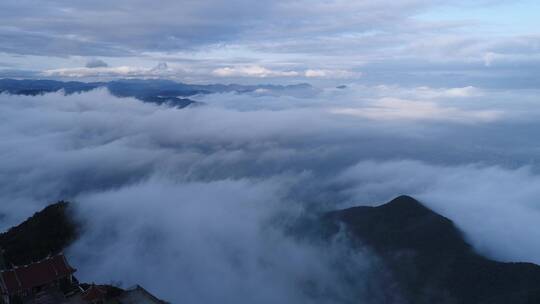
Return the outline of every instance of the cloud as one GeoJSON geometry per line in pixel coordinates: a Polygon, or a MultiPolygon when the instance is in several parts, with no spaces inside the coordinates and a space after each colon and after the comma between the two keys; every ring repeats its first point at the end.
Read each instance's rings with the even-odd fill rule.
{"type": "Polygon", "coordinates": [[[221,77],[257,77],[261,78],[272,77],[292,77],[297,76],[300,74],[295,71],[283,71],[273,70],[257,65],[252,66],[234,67],[229,67],[219,68],[212,71],[213,75],[221,77]]]}
{"type": "Polygon", "coordinates": [[[382,98],[371,103],[369,107],[351,108],[336,108],[330,109],[331,113],[361,117],[379,120],[428,120],[443,121],[474,122],[487,122],[494,121],[500,118],[503,112],[496,110],[473,111],[467,110],[463,110],[453,107],[445,107],[433,102],[406,100],[395,98],[382,98]]]}
{"type": "Polygon", "coordinates": [[[343,79],[360,77],[361,73],[357,72],[353,72],[344,70],[315,70],[309,69],[304,72],[305,77],[312,78],[326,78],[343,79]]]}
{"type": "Polygon", "coordinates": [[[47,70],[43,71],[42,74],[49,77],[72,77],[76,78],[89,77],[103,77],[118,76],[122,77],[129,76],[136,77],[146,75],[150,72],[150,69],[146,69],[142,68],[126,66],[122,66],[118,67],[94,67],[72,68],[66,68],[47,70]]]}
{"type": "MultiPolygon", "coordinates": [[[[181,63],[181,70],[189,72],[175,76],[208,83],[224,77],[237,77],[244,82],[262,77],[284,80],[309,78],[319,82],[327,81],[332,87],[340,79],[355,80],[362,75],[362,83],[425,86],[474,86],[535,88],[540,61],[538,50],[538,35],[523,30],[510,33],[501,25],[482,19],[496,3],[491,1],[453,1],[450,5],[444,1],[356,1],[350,4],[340,0],[326,1],[260,1],[255,5],[245,0],[235,0],[224,3],[214,0],[195,2],[165,0],[161,2],[160,8],[148,9],[153,3],[147,0],[127,1],[94,1],[91,5],[63,0],[51,2],[41,9],[36,0],[0,4],[0,17],[7,26],[0,28],[0,61],[10,64],[12,70],[36,70],[47,71],[76,66],[97,56],[112,66],[147,67],[156,62],[164,61],[181,63]],[[434,19],[431,15],[443,9],[458,9],[464,11],[473,8],[484,12],[476,14],[477,20],[446,20],[441,15],[434,19]],[[491,34],[487,36],[477,28],[489,28],[491,34]],[[496,63],[485,69],[494,59],[496,63]]],[[[110,77],[123,77],[123,73],[104,73],[110,77]]],[[[73,73],[77,78],[81,71],[73,73]]],[[[159,77],[173,77],[167,74],[159,77]]]]}
{"type": "Polygon", "coordinates": [[[98,282],[121,281],[125,287],[137,282],[170,301],[191,303],[236,302],[300,303],[327,302],[384,302],[365,285],[369,282],[392,287],[386,278],[373,277],[373,267],[381,268],[370,251],[353,251],[341,235],[329,245],[294,238],[286,230],[298,217],[352,205],[381,203],[399,194],[412,194],[437,211],[452,219],[480,252],[502,260],[538,261],[539,250],[533,241],[539,232],[533,227],[540,217],[536,205],[540,168],[535,137],[539,126],[536,91],[478,91],[468,88],[411,88],[349,85],[346,89],[324,89],[307,96],[226,93],[197,96],[206,106],[177,109],[145,103],[132,98],[116,98],[103,89],[67,96],[60,92],[35,96],[13,96],[0,93],[0,190],[2,229],[18,222],[50,202],[65,198],[75,202],[74,210],[85,227],[83,238],[67,251],[81,279],[98,282]],[[334,108],[369,112],[372,116],[332,114],[334,108]],[[497,119],[484,119],[484,111],[504,111],[497,119]],[[346,281],[354,274],[358,281],[346,281]]]}
{"type": "Polygon", "coordinates": [[[427,87],[420,87],[414,89],[417,91],[413,93],[420,97],[429,99],[446,98],[464,98],[477,97],[482,96],[483,92],[479,89],[473,86],[465,86],[467,87],[447,88],[439,89],[435,89],[427,87]]]}
{"type": "Polygon", "coordinates": [[[43,71],[41,74],[48,77],[73,78],[88,78],[92,77],[97,78],[125,77],[134,78],[147,78],[170,77],[174,77],[179,75],[184,71],[170,69],[166,63],[159,63],[156,67],[148,68],[125,66],[109,67],[105,62],[105,65],[94,61],[90,67],[88,63],[86,67],[76,68],[66,68],[47,70],[43,71]]]}
{"type": "Polygon", "coordinates": [[[360,77],[362,73],[343,70],[313,69],[308,69],[303,72],[291,70],[276,70],[257,65],[252,65],[248,66],[225,67],[215,69],[211,72],[214,76],[223,77],[255,77],[259,78],[274,77],[297,77],[316,78],[339,79],[346,79],[360,77]]]}
{"type": "Polygon", "coordinates": [[[328,249],[314,243],[299,241],[284,235],[279,226],[274,226],[296,209],[292,206],[280,205],[280,187],[275,181],[230,180],[176,184],[168,181],[150,180],[150,181],[116,190],[81,197],[78,214],[85,221],[87,232],[68,252],[78,266],[83,279],[90,281],[113,280],[124,285],[143,284],[162,297],[185,303],[218,303],[223,301],[239,303],[322,303],[335,302],[352,303],[362,298],[372,302],[369,296],[378,296],[367,291],[367,281],[378,277],[371,274],[376,261],[368,252],[352,252],[343,241],[337,240],[328,249]],[[345,273],[355,274],[357,282],[353,284],[346,281],[345,273]],[[88,218],[87,214],[101,213],[105,207],[108,211],[104,216],[88,218]],[[346,267],[340,264],[341,259],[350,261],[346,267]]]}
{"type": "Polygon", "coordinates": [[[159,7],[147,9],[152,5],[151,1],[139,0],[135,3],[123,0],[112,3],[105,1],[95,1],[90,5],[62,0],[49,3],[45,9],[36,9],[37,2],[33,1],[18,3],[2,4],[0,16],[11,26],[2,29],[1,35],[20,36],[23,43],[18,43],[14,38],[2,45],[2,49],[20,53],[32,52],[32,46],[43,39],[49,39],[48,49],[42,49],[41,53],[53,51],[63,55],[82,55],[88,51],[102,52],[117,50],[111,54],[122,52],[128,55],[133,51],[172,51],[180,49],[189,49],[195,46],[256,38],[263,41],[274,36],[291,37],[300,37],[306,34],[316,35],[348,30],[352,27],[357,27],[363,30],[379,26],[386,27],[383,18],[393,17],[396,22],[403,19],[420,8],[432,6],[428,1],[412,1],[405,3],[386,1],[376,4],[364,1],[354,4],[350,4],[339,1],[308,3],[304,1],[292,4],[286,1],[260,1],[255,5],[244,0],[230,1],[226,4],[214,0],[195,3],[190,3],[167,0],[159,7]],[[124,9],[126,4],[132,4],[129,12],[124,9]],[[18,18],[24,13],[29,19],[18,18]],[[68,47],[62,51],[61,45],[68,47]]]}
{"type": "Polygon", "coordinates": [[[283,172],[250,172],[250,162],[279,163],[288,158],[299,156],[292,147],[279,147],[272,143],[288,130],[292,138],[312,133],[309,126],[292,130],[299,119],[306,119],[303,112],[282,113],[267,111],[246,113],[215,107],[209,107],[184,111],[142,103],[136,99],[111,97],[104,89],[91,92],[66,96],[57,93],[34,97],[2,95],[2,136],[6,139],[0,148],[6,160],[3,169],[2,197],[11,203],[0,208],[11,215],[2,223],[7,225],[49,201],[62,197],[77,201],[76,212],[85,226],[83,238],[68,251],[81,279],[107,283],[111,280],[125,284],[141,283],[167,299],[191,303],[224,301],[240,301],[300,303],[333,302],[338,296],[344,303],[374,296],[363,286],[374,279],[372,269],[377,263],[368,252],[355,252],[349,249],[345,240],[338,240],[330,248],[307,242],[300,242],[284,234],[283,225],[295,219],[303,210],[302,204],[289,197],[289,188],[305,177],[283,172]],[[346,280],[350,270],[359,280],[353,283],[346,280]],[[181,287],[173,288],[166,282],[182,282],[181,287]],[[214,121],[210,124],[201,124],[197,121],[214,121]],[[338,265],[343,260],[350,261],[347,265],[338,265]],[[31,191],[24,185],[34,184],[31,191]],[[102,214],[97,217],[87,217],[97,213],[102,214]],[[36,123],[45,127],[35,129],[36,123]]]}
{"type": "Polygon", "coordinates": [[[90,59],[86,64],[86,68],[99,68],[108,67],[108,64],[102,60],[98,59],[90,59]]]}

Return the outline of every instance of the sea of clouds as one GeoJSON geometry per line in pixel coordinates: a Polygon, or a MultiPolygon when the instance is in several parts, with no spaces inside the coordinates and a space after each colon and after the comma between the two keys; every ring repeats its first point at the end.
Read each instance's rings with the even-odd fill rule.
{"type": "Polygon", "coordinates": [[[443,88],[351,85],[344,89],[315,89],[304,96],[264,91],[241,94],[216,94],[194,97],[206,105],[181,109],[145,103],[132,98],[116,98],[103,89],[72,95],[53,93],[37,96],[0,95],[0,208],[2,229],[17,223],[48,204],[62,199],[74,201],[73,215],[85,226],[81,238],[67,251],[82,281],[119,284],[124,287],[139,283],[164,299],[179,303],[347,303],[364,299],[366,303],[386,302],[391,287],[375,257],[367,251],[352,250],[340,234],[328,246],[290,236],[285,228],[304,215],[357,205],[377,205],[401,194],[412,195],[434,210],[452,219],[479,252],[497,260],[540,262],[540,176],[538,135],[540,111],[536,110],[538,92],[529,90],[509,91],[480,89],[475,87],[443,88]],[[377,282],[388,287],[384,295],[373,287],[377,282]]]}

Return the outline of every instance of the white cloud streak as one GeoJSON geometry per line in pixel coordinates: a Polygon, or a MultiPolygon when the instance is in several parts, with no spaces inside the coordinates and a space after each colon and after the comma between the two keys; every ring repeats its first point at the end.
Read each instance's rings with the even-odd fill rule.
{"type": "Polygon", "coordinates": [[[215,69],[212,73],[213,75],[221,77],[257,77],[261,78],[272,77],[292,77],[300,75],[295,71],[282,71],[272,70],[261,66],[253,65],[255,66],[233,67],[227,67],[215,69]]]}

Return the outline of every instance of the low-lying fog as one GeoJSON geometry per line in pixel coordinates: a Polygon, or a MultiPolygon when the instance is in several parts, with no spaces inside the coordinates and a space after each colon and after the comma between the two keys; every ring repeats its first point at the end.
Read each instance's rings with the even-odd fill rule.
{"type": "Polygon", "coordinates": [[[144,103],[136,99],[112,97],[105,89],[65,96],[59,92],[32,97],[0,94],[0,189],[2,229],[17,223],[49,203],[62,199],[74,201],[76,217],[86,225],[83,236],[67,251],[81,281],[121,284],[125,288],[137,282],[164,299],[178,303],[349,303],[365,297],[366,303],[379,301],[369,286],[384,280],[371,253],[350,250],[345,239],[337,238],[331,247],[289,237],[282,228],[302,214],[359,205],[377,205],[403,193],[411,195],[455,222],[478,251],[497,260],[540,262],[540,141],[537,133],[540,129],[537,92],[485,90],[472,87],[439,89],[352,85],[347,88],[312,90],[303,96],[263,91],[243,94],[217,94],[193,97],[207,105],[183,109],[176,109],[144,103]],[[348,279],[351,275],[360,281],[353,286],[348,279]]]}

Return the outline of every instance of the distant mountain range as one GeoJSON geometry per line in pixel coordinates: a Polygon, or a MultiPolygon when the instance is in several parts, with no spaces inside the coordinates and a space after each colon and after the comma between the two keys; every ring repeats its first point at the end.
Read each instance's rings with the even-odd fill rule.
{"type": "Polygon", "coordinates": [[[39,80],[27,79],[23,80],[9,79],[0,79],[0,93],[5,93],[17,95],[38,95],[53,92],[63,91],[65,94],[69,94],[85,92],[101,87],[106,88],[114,95],[118,97],[133,97],[146,102],[161,104],[166,104],[174,107],[183,108],[192,105],[200,103],[188,98],[196,95],[218,93],[232,92],[245,93],[254,92],[259,90],[273,92],[277,94],[287,92],[292,94],[312,89],[310,84],[280,85],[261,85],[213,84],[205,85],[187,84],[168,80],[134,79],[119,80],[107,82],[83,82],[71,81],[67,82],[52,80],[39,80]]]}
{"type": "MultiPolygon", "coordinates": [[[[504,263],[491,260],[477,254],[463,238],[461,233],[450,220],[432,211],[413,198],[406,196],[401,196],[388,203],[377,207],[357,207],[325,213],[321,215],[313,222],[318,228],[298,230],[315,234],[321,240],[328,240],[344,227],[356,250],[368,248],[378,256],[396,283],[403,302],[413,304],[443,303],[478,304],[529,304],[540,303],[540,266],[529,263],[504,263]]],[[[67,202],[59,202],[40,211],[20,225],[0,235],[0,245],[4,250],[4,256],[11,264],[28,263],[42,258],[52,253],[60,252],[77,238],[79,227],[70,219],[67,202]]]]}

